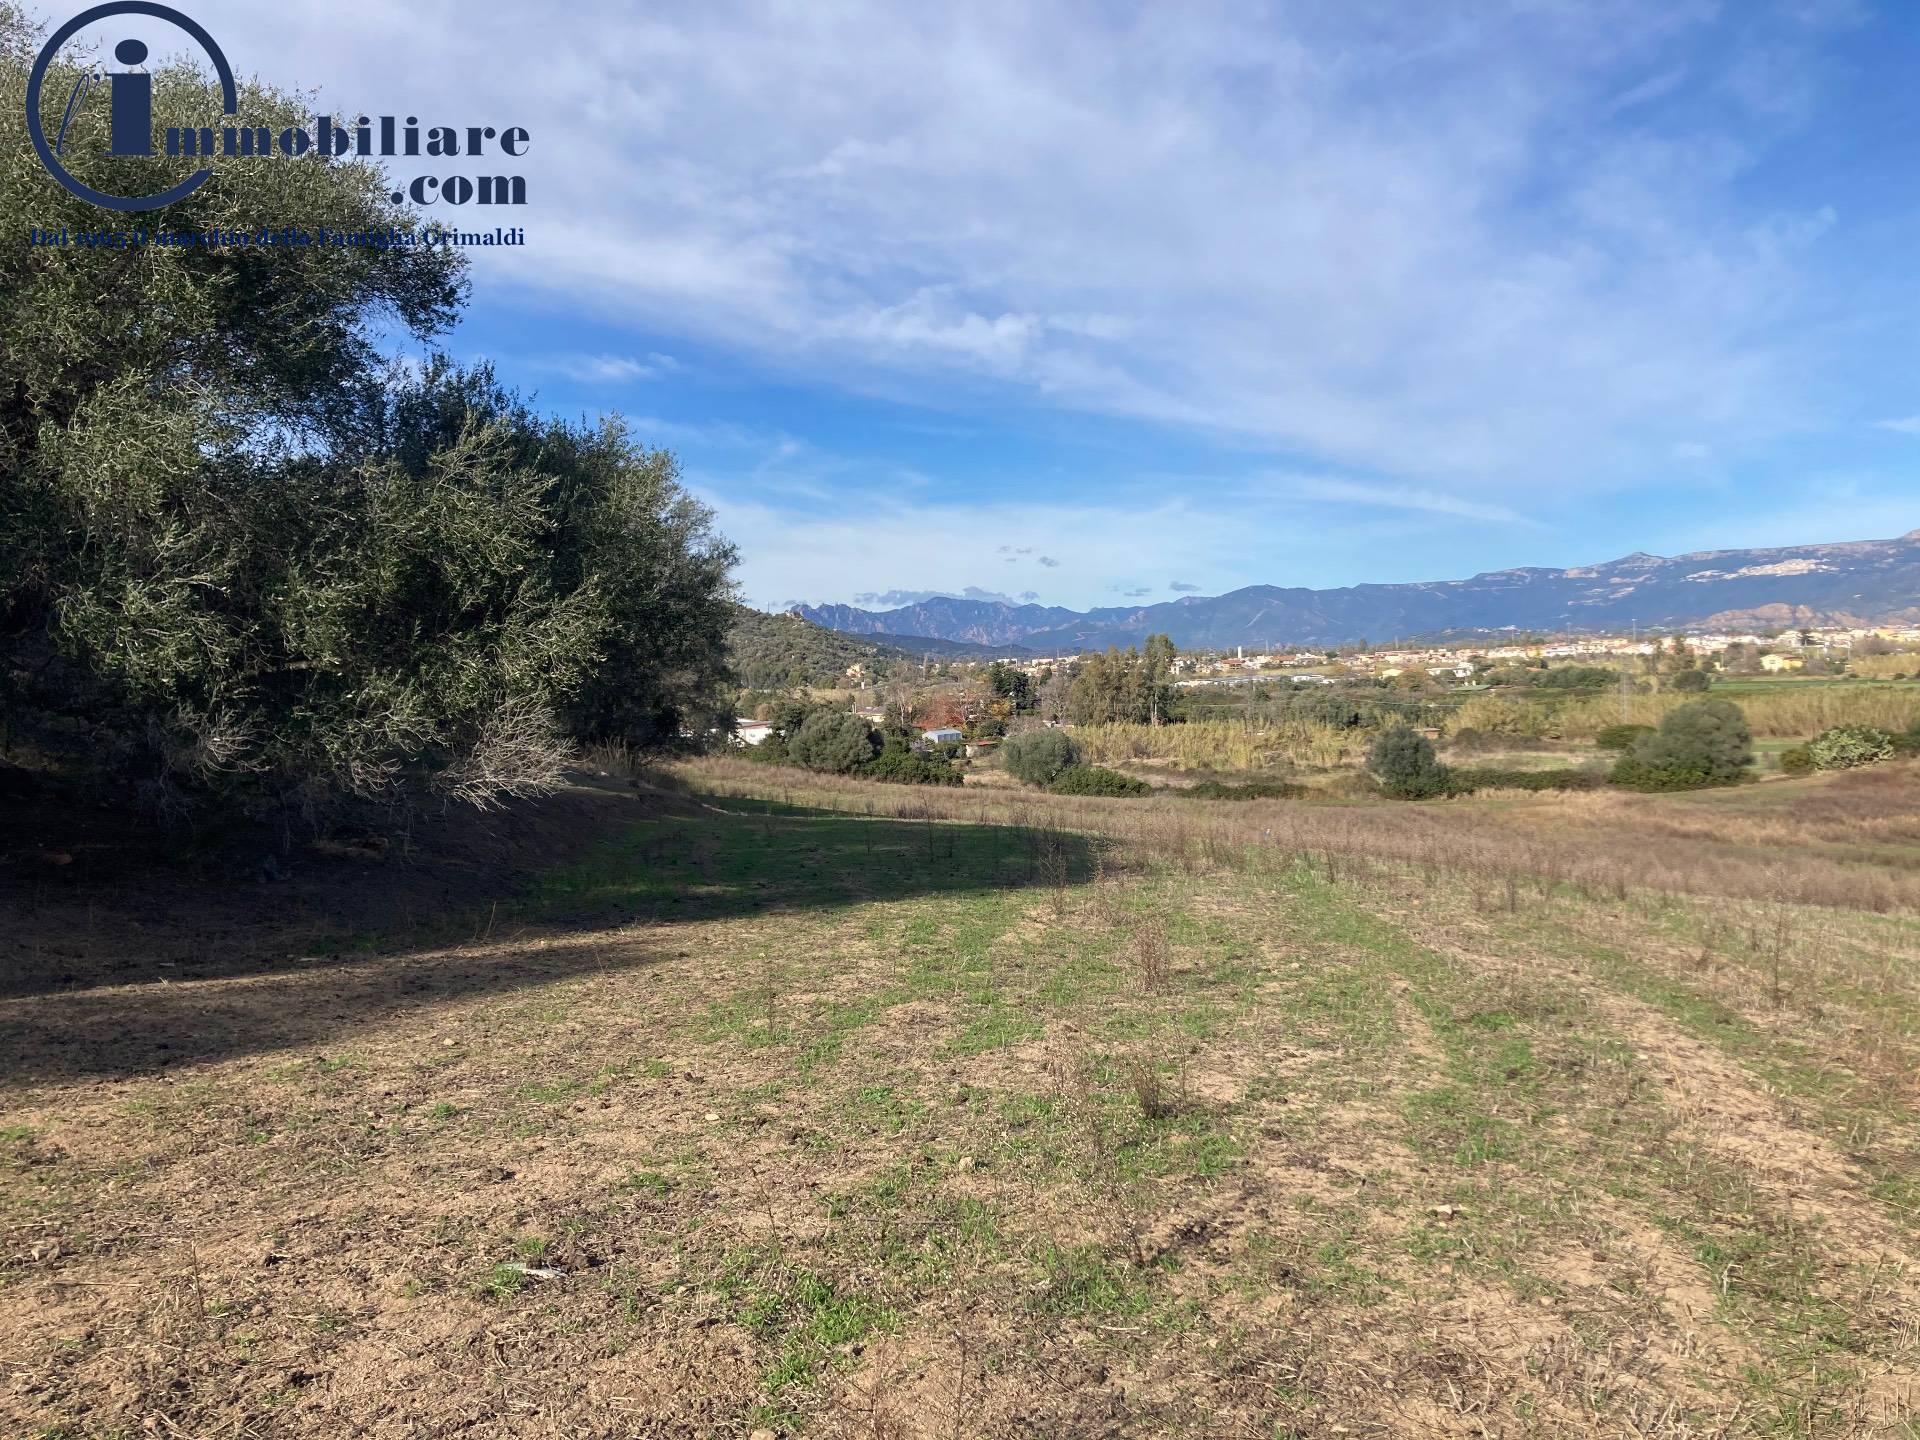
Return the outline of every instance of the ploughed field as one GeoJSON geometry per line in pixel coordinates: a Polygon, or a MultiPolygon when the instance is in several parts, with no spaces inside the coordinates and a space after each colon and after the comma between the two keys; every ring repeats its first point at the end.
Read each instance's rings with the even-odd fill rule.
{"type": "Polygon", "coordinates": [[[491,822],[510,858],[341,843],[297,854],[285,879],[171,873],[130,888],[16,851],[0,916],[0,949],[21,957],[0,1007],[0,1420],[7,1435],[106,1436],[1920,1436],[1920,766],[1686,796],[1516,795],[1443,804],[1065,800],[987,789],[931,792],[704,761],[629,788],[583,790],[491,822]]]}

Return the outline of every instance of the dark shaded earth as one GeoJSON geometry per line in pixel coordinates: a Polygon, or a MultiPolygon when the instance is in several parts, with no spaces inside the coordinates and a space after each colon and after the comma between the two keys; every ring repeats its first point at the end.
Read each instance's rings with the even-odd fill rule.
{"type": "Polygon", "coordinates": [[[19,996],[107,985],[203,979],[244,973],[382,942],[468,937],[514,899],[534,872],[569,858],[636,816],[636,804],[674,803],[629,781],[582,774],[559,793],[486,811],[455,805],[358,819],[304,834],[288,826],[241,820],[194,828],[168,827],[134,811],[82,800],[18,768],[0,767],[0,996],[19,996]]]}

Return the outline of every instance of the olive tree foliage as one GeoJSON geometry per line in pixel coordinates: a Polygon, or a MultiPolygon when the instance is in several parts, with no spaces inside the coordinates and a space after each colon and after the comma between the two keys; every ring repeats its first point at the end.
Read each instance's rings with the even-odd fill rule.
{"type": "MultiPolygon", "coordinates": [[[[478,803],[550,785],[576,740],[605,737],[657,745],[708,709],[722,682],[731,549],[680,485],[672,456],[637,445],[617,421],[568,424],[536,415],[484,370],[387,365],[378,344],[401,335],[425,345],[454,322],[466,292],[462,258],[445,248],[147,246],[93,249],[28,247],[25,230],[376,230],[412,224],[373,166],[308,159],[215,163],[213,178],[177,205],[139,217],[115,216],[72,197],[41,169],[20,123],[36,35],[16,10],[0,8],[0,211],[12,220],[0,248],[0,744],[31,763],[129,785],[164,811],[215,798],[320,801],[342,793],[384,799],[426,788],[478,803]]],[[[87,106],[70,132],[65,157],[81,179],[121,194],[156,190],[168,161],[106,158],[103,107],[87,106]]],[[[215,89],[189,69],[155,75],[156,123],[198,126],[219,113],[215,89]]],[[[311,121],[294,99],[243,86],[241,116],[276,128],[311,121]]],[[[77,71],[56,63],[43,91],[51,134],[77,71]]]]}

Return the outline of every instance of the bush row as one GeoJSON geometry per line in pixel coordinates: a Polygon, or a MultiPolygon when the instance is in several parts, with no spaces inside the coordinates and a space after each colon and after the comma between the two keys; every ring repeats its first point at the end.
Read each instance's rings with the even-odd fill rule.
{"type": "Polygon", "coordinates": [[[1479,788],[1582,789],[1608,783],[1639,790],[1681,790],[1736,783],[1745,776],[1753,758],[1751,734],[1741,709],[1727,700],[1707,699],[1688,703],[1666,713],[1658,727],[1608,726],[1607,742],[1623,752],[1603,780],[1597,773],[1579,770],[1537,772],[1463,768],[1455,771],[1440,762],[1429,739],[1408,727],[1397,727],[1377,735],[1369,749],[1368,770],[1384,793],[1400,798],[1417,799],[1463,794],[1479,788]]]}
{"type": "Polygon", "coordinates": [[[1084,764],[1073,764],[1061,771],[1047,787],[1050,794],[1066,795],[1120,797],[1146,795],[1154,788],[1145,782],[1104,767],[1084,764]]]}
{"type": "Polygon", "coordinates": [[[1495,767],[1451,767],[1448,772],[1447,793],[1457,795],[1470,794],[1480,790],[1509,789],[1532,791],[1565,790],[1591,790],[1603,788],[1609,779],[1604,772],[1586,769],[1564,768],[1524,770],[1495,767]]]}
{"type": "Polygon", "coordinates": [[[1171,792],[1186,798],[1195,799],[1240,801],[1299,798],[1307,793],[1307,787],[1298,784],[1272,779],[1258,779],[1237,783],[1208,781],[1171,792]]]}

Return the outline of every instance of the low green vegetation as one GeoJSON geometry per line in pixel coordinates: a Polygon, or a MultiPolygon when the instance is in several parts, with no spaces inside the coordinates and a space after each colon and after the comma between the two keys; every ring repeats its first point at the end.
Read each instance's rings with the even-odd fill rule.
{"type": "Polygon", "coordinates": [[[822,707],[809,714],[786,741],[787,755],[791,762],[807,769],[836,774],[849,773],[874,758],[879,748],[879,739],[866,720],[848,712],[822,707]]]}
{"type": "Polygon", "coordinates": [[[1120,797],[1150,794],[1153,787],[1145,782],[1104,767],[1084,764],[1073,764],[1060,771],[1046,787],[1050,793],[1065,795],[1120,797]]]}
{"type": "Polygon", "coordinates": [[[1008,773],[1026,784],[1043,787],[1049,785],[1079,759],[1078,749],[1071,737],[1062,730],[1049,728],[1033,730],[1009,737],[1000,748],[1001,763],[1008,773]]]}
{"type": "Polygon", "coordinates": [[[1239,782],[1211,780],[1174,790],[1174,794],[1186,799],[1244,801],[1270,799],[1298,799],[1309,793],[1306,786],[1277,779],[1258,778],[1239,782]]]}
{"type": "Polygon", "coordinates": [[[1893,737],[1884,731],[1868,726],[1834,727],[1813,737],[1806,747],[1807,756],[1814,768],[1821,770],[1849,769],[1872,764],[1891,758],[1894,753],[1893,737]]]}
{"type": "Polygon", "coordinates": [[[1595,735],[1594,742],[1597,748],[1618,753],[1623,753],[1632,749],[1639,741],[1656,733],[1657,726],[1633,723],[1621,723],[1602,727],[1595,735]]]}
{"type": "Polygon", "coordinates": [[[1521,769],[1484,766],[1448,767],[1445,794],[1464,795],[1487,790],[1504,789],[1534,791],[1567,791],[1600,789],[1609,782],[1604,770],[1563,767],[1536,769],[1521,769]]]}
{"type": "Polygon", "coordinates": [[[1401,799],[1422,799],[1445,795],[1448,790],[1448,770],[1437,757],[1432,740],[1407,726],[1395,726],[1380,733],[1368,747],[1367,770],[1385,794],[1401,799]]]}

